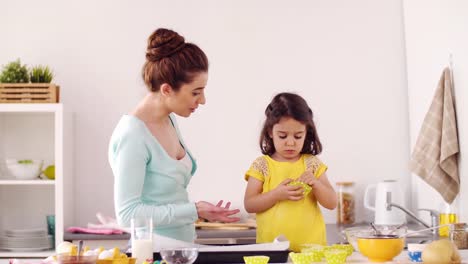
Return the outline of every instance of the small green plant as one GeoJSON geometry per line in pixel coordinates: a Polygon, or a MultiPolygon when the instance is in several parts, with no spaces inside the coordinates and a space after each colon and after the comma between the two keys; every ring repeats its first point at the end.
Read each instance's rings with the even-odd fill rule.
{"type": "Polygon", "coordinates": [[[0,75],[0,82],[3,83],[28,83],[29,81],[29,77],[28,70],[26,66],[21,64],[20,59],[15,60],[17,61],[13,61],[4,66],[0,75]]]}
{"type": "Polygon", "coordinates": [[[30,79],[32,83],[50,83],[52,80],[54,76],[53,77],[53,73],[48,66],[37,65],[39,66],[32,67],[31,70],[30,75],[30,79]]]}
{"type": "Polygon", "coordinates": [[[21,164],[31,164],[34,162],[31,160],[18,160],[18,163],[21,164]]]}

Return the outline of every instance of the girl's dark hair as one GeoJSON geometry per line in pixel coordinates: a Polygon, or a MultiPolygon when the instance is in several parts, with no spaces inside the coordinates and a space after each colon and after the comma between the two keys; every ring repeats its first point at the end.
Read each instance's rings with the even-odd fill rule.
{"type": "Polygon", "coordinates": [[[195,75],[199,73],[208,71],[208,60],[206,55],[197,45],[190,43],[186,43],[183,37],[176,32],[169,29],[159,28],[149,36],[146,54],[146,61],[142,70],[142,76],[145,83],[149,90],[153,92],[159,91],[161,85],[165,83],[169,84],[176,91],[180,90],[181,84],[190,83],[195,75]]]}
{"type": "Polygon", "coordinates": [[[260,137],[260,147],[263,154],[268,155],[273,155],[276,151],[273,141],[269,134],[272,132],[273,126],[279,122],[282,117],[290,117],[306,125],[306,136],[301,154],[310,154],[317,155],[322,152],[322,145],[319,139],[315,125],[313,121],[313,113],[304,99],[299,95],[291,93],[278,93],[272,100],[265,110],[266,119],[263,126],[260,137]]]}

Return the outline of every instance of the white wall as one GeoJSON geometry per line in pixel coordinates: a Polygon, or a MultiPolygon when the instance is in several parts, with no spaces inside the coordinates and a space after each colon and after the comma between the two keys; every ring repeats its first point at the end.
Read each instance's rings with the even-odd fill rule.
{"type": "MultiPolygon", "coordinates": [[[[466,73],[468,69],[468,52],[466,48],[468,44],[468,2],[460,0],[405,0],[404,5],[404,12],[408,76],[408,84],[411,149],[414,145],[423,120],[432,100],[437,85],[443,69],[449,65],[449,56],[451,52],[453,59],[453,67],[454,85],[460,149],[460,163],[461,193],[458,199],[458,205],[461,215],[461,222],[468,222],[468,211],[466,207],[468,200],[467,186],[466,182],[468,175],[467,157],[463,154],[468,150],[467,133],[468,127],[466,106],[468,102],[468,77],[466,73]]],[[[417,176],[413,176],[413,186],[416,194],[417,207],[439,209],[439,204],[443,201],[441,197],[436,191],[417,176]]]]}
{"type": "MultiPolygon", "coordinates": [[[[96,221],[94,214],[98,211],[113,215],[113,177],[107,162],[107,144],[113,128],[121,115],[131,110],[145,92],[140,76],[147,36],[158,27],[171,27],[206,50],[211,64],[206,106],[202,107],[189,119],[178,119],[185,139],[198,159],[199,169],[190,187],[191,199],[215,202],[219,199],[231,200],[236,207],[243,207],[244,173],[260,152],[257,144],[264,108],[275,93],[282,91],[296,91],[306,98],[314,112],[324,148],[321,158],[329,167],[328,175],[332,182],[350,180],[357,182],[358,204],[358,220],[371,216],[361,208],[363,190],[367,184],[390,178],[399,179],[408,192],[410,177],[407,167],[409,152],[407,90],[401,0],[374,1],[370,0],[338,1],[303,0],[291,2],[262,0],[218,1],[214,0],[184,1],[145,0],[141,1],[63,1],[57,0],[31,1],[19,0],[2,3],[0,64],[4,64],[19,57],[27,64],[47,64],[56,71],[56,82],[62,86],[62,102],[75,113],[75,224],[80,225],[96,221]]],[[[325,212],[327,222],[335,222],[335,212],[325,212]]]]}

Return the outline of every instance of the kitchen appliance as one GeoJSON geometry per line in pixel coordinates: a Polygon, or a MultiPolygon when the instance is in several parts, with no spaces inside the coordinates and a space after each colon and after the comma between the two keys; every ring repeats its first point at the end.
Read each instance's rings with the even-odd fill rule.
{"type": "Polygon", "coordinates": [[[384,181],[374,184],[367,186],[364,196],[364,207],[370,210],[375,212],[374,224],[379,225],[400,225],[406,223],[406,218],[405,213],[397,208],[393,207],[387,207],[387,203],[393,203],[401,205],[404,205],[405,203],[404,195],[402,191],[402,186],[395,180],[384,180],[384,181]],[[370,192],[375,189],[375,202],[373,206],[370,202],[371,198],[370,192]]]}

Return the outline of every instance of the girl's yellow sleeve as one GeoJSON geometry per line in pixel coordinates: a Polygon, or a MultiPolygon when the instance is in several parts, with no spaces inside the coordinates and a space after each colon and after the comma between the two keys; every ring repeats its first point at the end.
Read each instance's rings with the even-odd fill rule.
{"type": "Polygon", "coordinates": [[[244,177],[247,182],[251,176],[252,177],[259,180],[263,182],[265,181],[265,176],[266,176],[268,172],[268,168],[266,159],[262,156],[256,159],[252,164],[246,173],[244,177]]]}
{"type": "Polygon", "coordinates": [[[315,177],[318,178],[324,173],[325,173],[328,168],[322,161],[315,156],[313,155],[309,155],[305,158],[305,162],[307,170],[312,170],[314,174],[315,177]]]}
{"type": "Polygon", "coordinates": [[[321,163],[317,169],[314,174],[316,178],[318,178],[324,173],[325,173],[328,168],[325,164],[321,163]]]}

